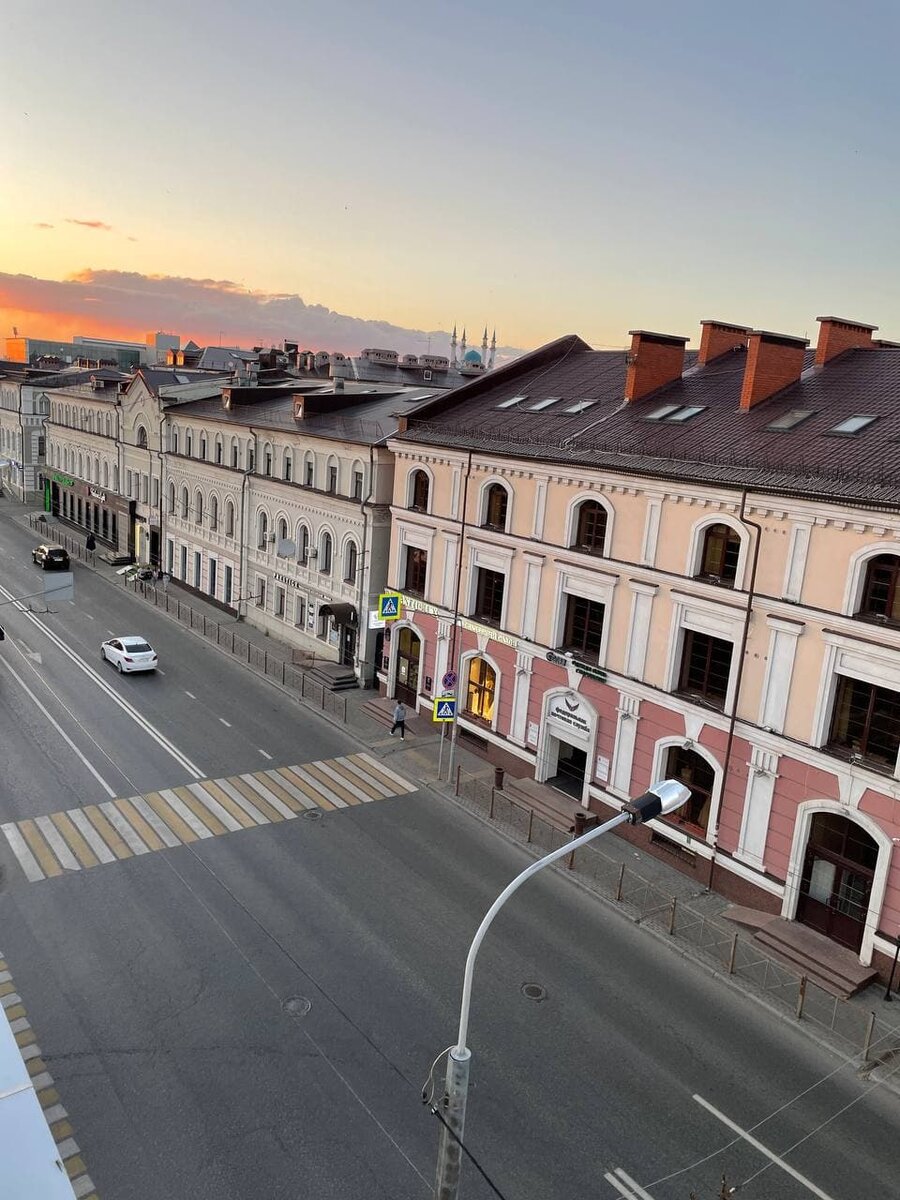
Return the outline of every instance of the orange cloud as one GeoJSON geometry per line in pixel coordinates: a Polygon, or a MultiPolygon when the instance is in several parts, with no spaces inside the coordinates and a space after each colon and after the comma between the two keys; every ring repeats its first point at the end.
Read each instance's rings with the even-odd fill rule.
{"type": "Polygon", "coordinates": [[[34,227],[40,229],[53,229],[54,225],[44,222],[39,222],[34,224],[34,227]]]}
{"type": "Polygon", "coordinates": [[[113,227],[105,222],[98,220],[87,220],[71,218],[64,218],[65,222],[76,225],[101,231],[112,231],[113,227]]]}
{"type": "MultiPolygon", "coordinates": [[[[87,268],[62,281],[0,273],[0,323],[8,331],[14,323],[22,334],[69,341],[74,333],[142,340],[148,330],[172,330],[201,344],[278,345],[285,338],[301,341],[302,347],[356,353],[365,346],[381,346],[415,354],[427,352],[449,353],[449,335],[443,331],[426,332],[341,314],[320,305],[308,304],[297,294],[250,291],[244,285],[228,280],[198,279],[87,268]]],[[[498,363],[517,355],[522,351],[508,346],[498,350],[498,363]]]]}

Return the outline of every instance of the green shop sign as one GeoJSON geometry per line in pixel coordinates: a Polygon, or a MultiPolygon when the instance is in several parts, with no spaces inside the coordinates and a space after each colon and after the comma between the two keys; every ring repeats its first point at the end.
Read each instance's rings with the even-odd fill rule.
{"type": "Polygon", "coordinates": [[[67,487],[71,487],[75,485],[76,481],[71,477],[58,473],[53,473],[52,476],[53,481],[67,487]]]}

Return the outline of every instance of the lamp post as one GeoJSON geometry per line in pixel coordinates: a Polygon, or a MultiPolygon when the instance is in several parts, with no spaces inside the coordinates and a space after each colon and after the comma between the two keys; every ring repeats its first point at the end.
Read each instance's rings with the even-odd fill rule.
{"type": "Polygon", "coordinates": [[[471,1053],[466,1043],[475,959],[486,932],[501,908],[526,880],[542,869],[621,824],[636,824],[672,812],[687,801],[691,791],[677,780],[665,780],[655,784],[639,797],[625,804],[619,814],[533,863],[512,880],[492,904],[478,928],[470,946],[465,966],[457,1043],[448,1053],[443,1118],[439,1143],[434,1200],[454,1200],[458,1197],[461,1162],[461,1146],[464,1128],[471,1053]]]}

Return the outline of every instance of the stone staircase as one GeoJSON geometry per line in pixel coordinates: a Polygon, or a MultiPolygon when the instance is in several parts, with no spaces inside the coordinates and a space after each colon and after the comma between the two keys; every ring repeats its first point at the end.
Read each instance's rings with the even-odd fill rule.
{"type": "Polygon", "coordinates": [[[507,773],[504,780],[503,794],[522,806],[533,810],[536,815],[553,827],[564,832],[573,832],[576,813],[587,812],[580,803],[561,792],[531,778],[514,778],[507,773]]]}
{"type": "Polygon", "coordinates": [[[320,661],[306,671],[306,677],[323,686],[326,690],[334,692],[358,688],[359,682],[352,668],[335,663],[320,661]]]}
{"type": "Polygon", "coordinates": [[[797,922],[754,910],[733,906],[722,915],[748,929],[754,930],[753,939],[781,961],[787,964],[829,993],[843,999],[848,999],[877,979],[877,971],[861,964],[856,954],[821,934],[797,922]]]}

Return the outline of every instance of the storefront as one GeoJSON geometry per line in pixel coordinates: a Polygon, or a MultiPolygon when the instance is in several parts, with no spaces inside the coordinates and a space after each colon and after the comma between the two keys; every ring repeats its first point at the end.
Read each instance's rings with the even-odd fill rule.
{"type": "Polygon", "coordinates": [[[92,532],[98,542],[104,544],[117,554],[134,556],[133,520],[134,502],[60,472],[52,472],[49,477],[50,495],[50,511],[60,519],[87,532],[92,532]]]}

